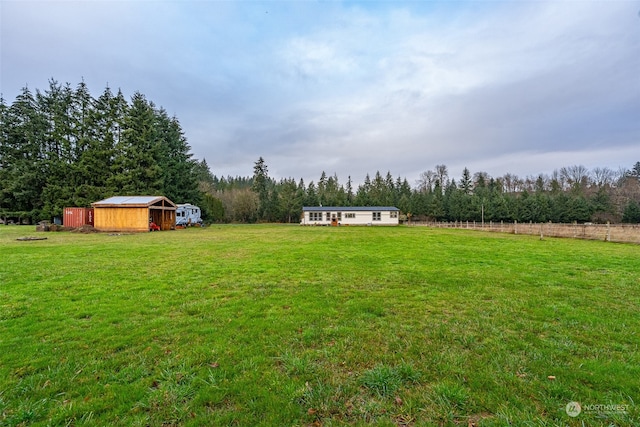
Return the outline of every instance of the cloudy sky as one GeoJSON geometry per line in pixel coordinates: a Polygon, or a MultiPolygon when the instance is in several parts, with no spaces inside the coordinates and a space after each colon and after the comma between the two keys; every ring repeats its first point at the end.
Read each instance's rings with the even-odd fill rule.
{"type": "Polygon", "coordinates": [[[317,180],[322,171],[361,183],[366,173],[389,172],[414,182],[422,172],[444,163],[456,178],[464,167],[499,177],[508,172],[523,176],[550,172],[563,166],[629,168],[640,159],[640,1],[516,1],[306,1],[145,1],[62,1],[0,0],[1,38],[0,92],[10,104],[23,87],[45,90],[50,78],[75,86],[84,79],[95,98],[108,86],[131,97],[136,90],[180,120],[195,157],[206,158],[214,174],[248,176],[259,156],[265,159],[272,177],[317,180]]]}

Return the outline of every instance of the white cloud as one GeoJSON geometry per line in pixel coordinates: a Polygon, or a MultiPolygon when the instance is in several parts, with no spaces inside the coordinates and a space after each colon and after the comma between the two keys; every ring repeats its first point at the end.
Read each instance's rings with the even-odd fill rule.
{"type": "Polygon", "coordinates": [[[368,173],[389,171],[413,181],[421,171],[445,162],[455,174],[465,166],[498,174],[509,172],[523,175],[547,170],[550,164],[568,165],[599,158],[601,166],[618,167],[622,154],[631,158],[640,136],[636,113],[640,110],[640,28],[638,1],[474,2],[379,2],[358,4],[294,2],[55,2],[44,3],[2,2],[2,90],[9,101],[26,82],[33,88],[45,88],[48,77],[76,84],[83,76],[96,96],[108,81],[112,88],[122,87],[128,97],[137,89],[179,118],[197,158],[206,157],[215,174],[248,175],[257,156],[264,156],[273,174],[317,180],[322,170],[360,180],[368,173]]]}
{"type": "Polygon", "coordinates": [[[292,68],[295,75],[299,75],[305,78],[314,78],[319,79],[328,78],[356,71],[357,65],[355,61],[351,56],[339,51],[338,47],[325,42],[301,38],[291,39],[282,54],[286,66],[292,68]]]}

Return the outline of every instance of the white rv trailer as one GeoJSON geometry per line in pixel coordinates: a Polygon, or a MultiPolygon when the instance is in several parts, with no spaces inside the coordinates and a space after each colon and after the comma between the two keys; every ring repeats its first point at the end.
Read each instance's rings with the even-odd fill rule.
{"type": "Polygon", "coordinates": [[[176,204],[176,226],[189,226],[200,225],[202,224],[201,213],[201,209],[197,206],[190,204],[176,204]]]}

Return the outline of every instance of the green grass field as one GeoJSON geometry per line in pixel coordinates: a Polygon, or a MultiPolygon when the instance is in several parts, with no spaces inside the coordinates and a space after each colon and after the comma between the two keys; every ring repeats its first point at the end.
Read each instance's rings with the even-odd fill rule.
{"type": "Polygon", "coordinates": [[[451,230],[360,227],[323,228],[267,225],[223,226],[167,232],[124,235],[60,233],[36,233],[33,227],[0,227],[0,425],[166,425],[235,425],[244,426],[341,425],[579,426],[640,425],[640,246],[451,230]],[[580,402],[583,412],[571,418],[565,409],[571,401],[580,402]],[[42,241],[15,241],[24,235],[48,237],[42,241]]]}

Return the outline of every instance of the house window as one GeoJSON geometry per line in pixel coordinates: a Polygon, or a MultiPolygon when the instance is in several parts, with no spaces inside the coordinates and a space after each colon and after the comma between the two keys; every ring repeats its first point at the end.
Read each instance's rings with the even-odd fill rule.
{"type": "Polygon", "coordinates": [[[390,214],[390,218],[397,218],[398,216],[398,212],[396,211],[391,211],[390,214]]]}
{"type": "Polygon", "coordinates": [[[331,220],[330,217],[330,212],[327,212],[326,215],[326,221],[330,221],[331,220]]]}
{"type": "Polygon", "coordinates": [[[320,212],[311,212],[310,211],[309,216],[310,221],[322,221],[322,213],[320,212]]]}
{"type": "Polygon", "coordinates": [[[381,221],[381,212],[373,212],[372,215],[372,220],[375,221],[381,221]]]}
{"type": "Polygon", "coordinates": [[[356,218],[355,217],[355,213],[345,213],[345,218],[352,219],[356,218]]]}
{"type": "Polygon", "coordinates": [[[338,221],[341,221],[342,219],[342,214],[343,213],[339,212],[338,211],[337,216],[338,221]]]}

